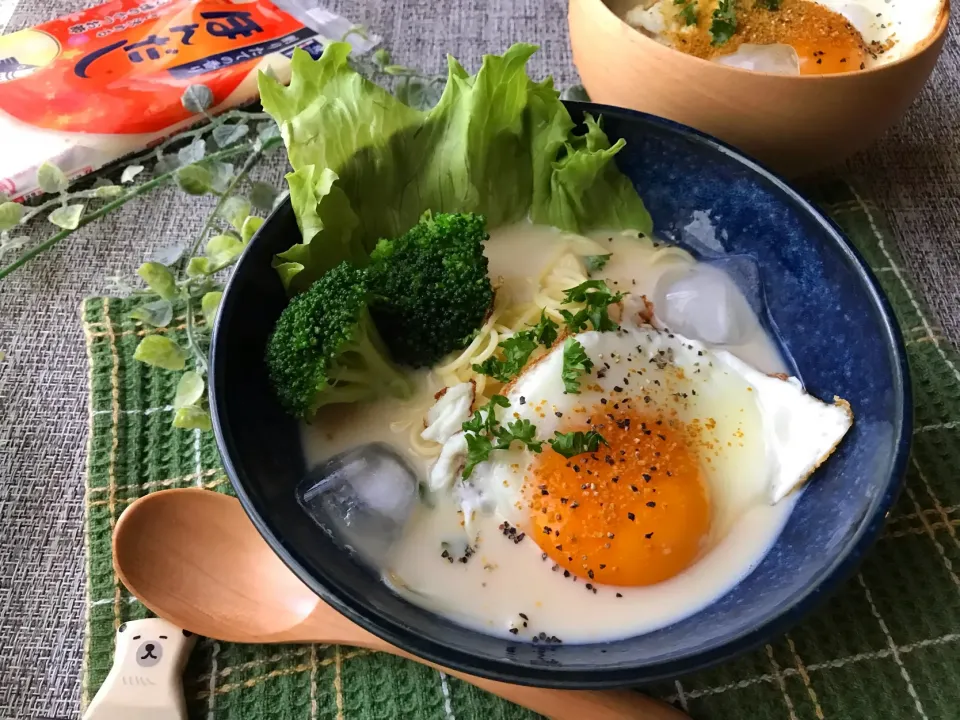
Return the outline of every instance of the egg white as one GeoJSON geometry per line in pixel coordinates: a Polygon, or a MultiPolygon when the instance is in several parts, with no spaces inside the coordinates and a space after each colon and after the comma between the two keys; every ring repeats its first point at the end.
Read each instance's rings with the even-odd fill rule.
{"type": "Polygon", "coordinates": [[[945,5],[945,0],[816,0],[817,3],[844,16],[860,33],[866,43],[884,45],[891,41],[894,45],[875,58],[868,59],[867,66],[890,63],[913,54],[932,35],[945,5]]]}
{"type": "MultiPolygon", "coordinates": [[[[594,364],[593,373],[582,378],[580,394],[565,393],[562,377],[563,343],[519,376],[506,395],[511,407],[500,411],[501,423],[525,419],[536,426],[538,438],[547,440],[587,417],[607,397],[610,408],[617,398],[632,397],[631,406],[655,415],[672,416],[687,424],[698,423],[701,428],[695,447],[707,484],[713,515],[710,543],[720,540],[749,506],[779,501],[804,482],[834,448],[853,423],[849,405],[826,404],[804,392],[798,380],[767,376],[726,351],[717,351],[677,333],[626,323],[618,332],[586,332],[574,335],[594,364]]],[[[524,479],[530,478],[538,455],[516,443],[509,451],[498,451],[475,469],[463,500],[468,529],[477,512],[495,511],[499,517],[522,527],[526,506],[521,498],[524,479]]]]}

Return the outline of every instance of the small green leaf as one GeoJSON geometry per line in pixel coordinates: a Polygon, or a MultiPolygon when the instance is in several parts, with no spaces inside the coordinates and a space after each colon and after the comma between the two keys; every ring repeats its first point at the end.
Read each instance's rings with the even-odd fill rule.
{"type": "Polygon", "coordinates": [[[267,151],[280,145],[282,141],[280,130],[276,123],[272,121],[265,121],[258,126],[258,138],[262,145],[263,150],[267,151]]]}
{"type": "Polygon", "coordinates": [[[59,167],[49,162],[45,162],[38,168],[37,177],[37,184],[45,193],[60,193],[68,187],[69,182],[66,176],[59,167]]]}
{"type": "Polygon", "coordinates": [[[159,157],[154,167],[154,173],[157,175],[163,175],[175,171],[180,165],[177,160],[176,155],[170,154],[166,154],[159,157]]]}
{"type": "Polygon", "coordinates": [[[47,219],[55,225],[64,229],[71,230],[78,228],[84,208],[83,204],[72,204],[64,206],[58,207],[48,215],[47,219]]]}
{"type": "Polygon", "coordinates": [[[202,113],[212,105],[214,98],[212,91],[207,86],[200,84],[188,86],[181,97],[182,106],[189,112],[194,113],[202,113]]]}
{"type": "Polygon", "coordinates": [[[253,207],[267,212],[271,211],[278,196],[278,191],[274,186],[268,183],[256,181],[251,184],[250,199],[253,207]]]}
{"type": "Polygon", "coordinates": [[[243,197],[234,195],[227,198],[224,202],[219,211],[219,215],[226,220],[235,228],[240,231],[246,218],[250,215],[251,207],[250,201],[243,197]]]}
{"type": "Polygon", "coordinates": [[[197,257],[191,258],[186,269],[187,277],[198,277],[208,275],[214,273],[216,268],[208,257],[197,257]]]}
{"type": "Polygon", "coordinates": [[[191,165],[200,161],[206,156],[206,144],[201,138],[197,138],[192,142],[179,150],[177,154],[178,162],[183,166],[191,165]]]}
{"type": "Polygon", "coordinates": [[[155,327],[166,327],[172,321],[173,313],[172,303],[169,300],[163,299],[158,300],[146,303],[136,308],[130,312],[130,317],[155,327]]]}
{"type": "Polygon", "coordinates": [[[216,316],[223,294],[221,291],[212,291],[205,294],[201,301],[201,308],[205,321],[208,326],[212,326],[215,322],[216,316]]]}
{"type": "Polygon", "coordinates": [[[255,233],[264,224],[264,218],[258,216],[250,215],[245,220],[241,229],[241,239],[245,244],[248,243],[255,233]]]}
{"type": "Polygon", "coordinates": [[[170,270],[165,266],[157,262],[145,262],[137,269],[137,273],[147,284],[150,289],[165,300],[172,301],[176,299],[178,294],[175,279],[170,270]]]}
{"type": "Polygon", "coordinates": [[[131,183],[138,175],[144,171],[145,167],[142,165],[131,165],[124,168],[121,177],[121,183],[131,183]]]}
{"type": "Polygon", "coordinates": [[[205,254],[210,260],[212,265],[216,268],[220,268],[228,264],[236,258],[241,253],[245,246],[239,239],[232,235],[226,234],[221,234],[213,237],[208,241],[205,247],[205,254]]]}
{"type": "Polygon", "coordinates": [[[168,267],[173,266],[182,256],[186,247],[182,244],[175,244],[173,245],[160,247],[148,253],[146,257],[146,261],[155,262],[168,267]]]}
{"type": "Polygon", "coordinates": [[[173,422],[173,426],[177,428],[194,430],[209,431],[212,429],[212,425],[210,416],[208,412],[200,408],[194,406],[181,408],[176,411],[173,422]]]}
{"type": "Polygon", "coordinates": [[[133,358],[146,364],[169,370],[184,370],[187,354],[176,342],[162,335],[152,335],[144,338],[135,349],[133,358]]]}
{"type": "Polygon", "coordinates": [[[227,187],[234,176],[235,169],[234,164],[216,161],[208,164],[209,169],[212,175],[211,186],[217,192],[222,193],[226,191],[227,187]]]}
{"type": "Polygon", "coordinates": [[[112,296],[119,296],[123,297],[133,293],[135,289],[127,280],[123,275],[110,275],[105,278],[106,282],[104,288],[105,294],[112,296]]]}
{"type": "Polygon", "coordinates": [[[94,189],[95,195],[97,198],[104,199],[111,199],[119,196],[125,191],[121,186],[108,184],[106,185],[101,185],[94,189]]]}
{"type": "Polygon", "coordinates": [[[6,232],[0,233],[0,259],[7,253],[17,250],[26,245],[30,242],[31,238],[25,235],[11,237],[6,232]]]}
{"type": "Polygon", "coordinates": [[[237,142],[247,135],[249,131],[249,126],[243,122],[238,124],[227,124],[216,126],[212,132],[212,137],[217,146],[221,148],[227,147],[237,142]]]}
{"type": "Polygon", "coordinates": [[[390,52],[383,48],[382,48],[376,51],[373,56],[373,61],[378,67],[382,68],[390,64],[391,57],[390,52]]]}
{"type": "Polygon", "coordinates": [[[210,191],[213,178],[209,169],[200,165],[189,165],[179,169],[176,174],[176,180],[179,187],[190,195],[202,195],[210,191]]]}
{"type": "Polygon", "coordinates": [[[173,404],[174,408],[179,409],[185,408],[196,405],[203,396],[205,387],[203,377],[198,373],[192,370],[184,372],[179,381],[176,390],[173,404]]]}
{"type": "Polygon", "coordinates": [[[0,205],[0,231],[9,230],[18,225],[23,213],[23,209],[20,204],[12,202],[5,202],[0,205]]]}

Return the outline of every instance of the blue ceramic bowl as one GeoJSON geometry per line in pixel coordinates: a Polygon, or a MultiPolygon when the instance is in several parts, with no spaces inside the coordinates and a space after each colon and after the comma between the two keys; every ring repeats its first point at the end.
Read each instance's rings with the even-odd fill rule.
{"type": "Polygon", "coordinates": [[[853,570],[878,533],[902,481],[911,430],[909,379],[902,340],[887,303],[865,263],[834,224],[784,182],[722,143],[669,121],[621,109],[572,103],[568,106],[577,120],[584,111],[602,115],[610,138],[626,138],[627,145],[617,158],[651,211],[658,234],[726,267],[753,301],[765,305],[765,320],[811,393],[828,399],[835,394],[850,400],[856,416],[854,428],[803,495],[777,543],[756,570],[728,594],[694,616],[650,634],[602,644],[537,646],[482,634],[454,624],[398,597],[317,529],[296,503],[294,487],[305,471],[296,424],[282,412],[270,388],[262,358],[266,339],[287,300],[269,260],[300,238],[289,202],[278,208],[245,250],[223,298],[212,346],[211,391],[214,424],[224,465],[242,504],[264,538],[299,577],[331,605],[362,626],[399,647],[446,666],[510,682],[563,687],[596,687],[626,685],[682,674],[731,657],[786,631],[853,570]],[[708,210],[717,235],[694,241],[686,230],[696,212],[708,210]]]}

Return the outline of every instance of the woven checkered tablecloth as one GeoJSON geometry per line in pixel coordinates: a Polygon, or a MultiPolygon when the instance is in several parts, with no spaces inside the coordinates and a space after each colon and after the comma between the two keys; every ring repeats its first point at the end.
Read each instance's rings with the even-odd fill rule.
{"type": "MultiPolygon", "coordinates": [[[[860,571],[827,605],[784,637],[734,662],[644,690],[675,702],[698,719],[801,719],[874,720],[909,717],[954,720],[960,715],[960,577],[960,539],[957,535],[960,488],[953,476],[960,459],[955,433],[960,423],[960,357],[938,333],[907,275],[879,213],[843,182],[820,182],[809,191],[848,233],[874,269],[895,310],[906,339],[916,396],[916,435],[907,488],[890,515],[885,532],[860,571]]],[[[82,312],[90,365],[90,435],[85,532],[90,608],[83,674],[83,696],[88,700],[110,669],[115,629],[124,620],[145,616],[145,608],[128,595],[114,575],[110,558],[110,535],[118,514],[137,497],[162,488],[197,486],[230,493],[211,434],[172,429],[170,400],[177,380],[176,374],[158,372],[131,359],[140,338],[155,332],[183,333],[183,317],[167,329],[148,329],[129,319],[130,301],[98,297],[84,301],[82,312]]],[[[476,690],[471,686],[414,663],[362,650],[325,646],[245,646],[205,640],[195,652],[186,679],[192,717],[229,720],[269,718],[277,720],[407,718],[422,720],[518,720],[533,716],[476,690]]]]}
{"type": "MultiPolygon", "coordinates": [[[[176,190],[162,190],[86,228],[0,284],[0,350],[7,356],[0,364],[0,719],[78,716],[87,589],[83,526],[88,417],[87,362],[77,308],[82,297],[102,293],[109,275],[130,275],[148,252],[187,238],[209,205],[207,199],[186,200],[176,190]]],[[[918,102],[885,138],[847,163],[846,168],[893,226],[885,247],[903,260],[897,269],[915,282],[914,297],[927,299],[931,312],[924,318],[932,333],[960,341],[960,59],[960,23],[954,22],[939,66],[918,102]]],[[[514,41],[533,41],[542,46],[530,64],[535,78],[552,73],[562,87],[576,81],[566,36],[565,0],[330,0],[324,4],[381,34],[397,62],[436,72],[443,69],[445,52],[452,52],[474,70],[483,52],[501,52],[514,41]]],[[[919,504],[934,510],[923,515],[950,560],[956,551],[950,520],[956,520],[955,466],[939,463],[922,467],[945,512],[939,513],[921,484],[915,492],[919,504]]],[[[11,32],[90,5],[98,0],[0,0],[0,33],[11,32]]],[[[958,591],[925,599],[939,609],[936,622],[916,620],[914,631],[892,630],[895,642],[906,645],[953,633],[958,591]]],[[[832,652],[808,652],[792,634],[824,710],[835,707],[822,683],[828,675],[841,684],[846,680],[821,666],[862,646],[840,639],[832,652]]],[[[927,548],[927,564],[943,562],[907,497],[906,516],[890,528],[927,548]]],[[[898,671],[863,687],[847,678],[848,704],[880,689],[897,697],[909,697],[898,671]]],[[[909,648],[902,656],[915,686],[940,682],[946,708],[957,690],[938,672],[927,678],[909,663],[935,648],[909,648]]],[[[724,693],[712,700],[717,718],[739,718],[720,700],[748,694],[775,681],[765,680],[735,693],[724,693]]],[[[789,652],[778,654],[787,688],[804,685],[789,652]]],[[[696,685],[684,680],[684,695],[748,676],[735,673],[696,685]]],[[[280,157],[256,179],[281,184],[284,167],[280,157]]],[[[817,716],[801,692],[793,713],[801,720],[817,716]]],[[[922,705],[930,718],[959,716],[930,705],[922,705]]],[[[891,613],[867,576],[880,612],[889,621],[891,613]]],[[[758,678],[773,672],[763,655],[755,669],[758,678]]],[[[951,436],[946,429],[923,439],[946,444],[951,436]]],[[[453,687],[454,710],[470,720],[453,687]]],[[[884,539],[874,554],[881,559],[891,543],[884,539]]],[[[246,671],[251,677],[274,669],[268,665],[246,671]]],[[[870,645],[872,652],[890,653],[882,642],[870,645]]],[[[925,618],[933,612],[922,604],[914,611],[925,618]]],[[[782,701],[775,717],[791,718],[782,701]]],[[[322,698],[333,686],[317,684],[322,698]]],[[[905,717],[921,717],[911,705],[905,717]]],[[[346,718],[360,717],[347,706],[346,718]]],[[[352,659],[342,667],[351,673],[352,659]]],[[[393,720],[387,709],[380,717],[393,720]]],[[[311,662],[306,654],[297,663],[311,662]]]]}

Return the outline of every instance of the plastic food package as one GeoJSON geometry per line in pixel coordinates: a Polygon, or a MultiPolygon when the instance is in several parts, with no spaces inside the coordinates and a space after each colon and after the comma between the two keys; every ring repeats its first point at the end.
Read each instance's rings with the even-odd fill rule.
{"type": "MultiPolygon", "coordinates": [[[[313,0],[284,0],[289,13],[264,0],[115,0],[0,38],[0,192],[18,202],[38,193],[37,170],[45,161],[56,165],[73,180],[123,157],[150,147],[183,128],[196,124],[203,117],[185,108],[180,98],[190,85],[204,85],[213,93],[208,113],[214,115],[257,99],[257,72],[267,69],[283,82],[289,81],[292,50],[298,46],[318,57],[325,39],[341,39],[353,26],[348,20],[321,9],[313,0]]],[[[355,52],[365,52],[375,45],[375,39],[350,35],[355,52]]]]}

